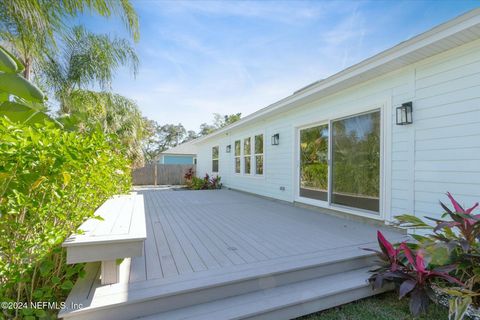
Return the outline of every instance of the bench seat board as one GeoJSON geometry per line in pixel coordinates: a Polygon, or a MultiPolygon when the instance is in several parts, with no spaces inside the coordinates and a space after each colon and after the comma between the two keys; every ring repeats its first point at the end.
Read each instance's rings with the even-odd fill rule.
{"type": "Polygon", "coordinates": [[[140,240],[124,242],[97,244],[93,246],[86,245],[84,246],[73,246],[67,248],[67,263],[70,264],[88,262],[94,262],[119,259],[130,257],[143,256],[143,246],[144,240],[140,239],[140,240]]]}
{"type": "Polygon", "coordinates": [[[90,262],[119,259],[128,257],[141,256],[143,253],[143,244],[146,237],[145,215],[144,206],[143,195],[133,194],[115,196],[109,199],[96,210],[95,215],[103,219],[89,219],[78,228],[84,232],[81,234],[75,234],[66,239],[62,246],[67,248],[67,263],[71,264],[73,263],[90,262]]]}

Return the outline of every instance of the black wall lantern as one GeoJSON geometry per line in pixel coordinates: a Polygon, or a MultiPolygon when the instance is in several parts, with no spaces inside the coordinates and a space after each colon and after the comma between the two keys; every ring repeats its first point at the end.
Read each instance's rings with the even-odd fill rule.
{"type": "Polygon", "coordinates": [[[271,144],[274,145],[279,145],[279,133],[277,133],[273,135],[271,139],[271,144]]]}
{"type": "Polygon", "coordinates": [[[413,123],[412,112],[412,102],[407,102],[396,108],[396,124],[399,125],[404,125],[411,124],[413,123]]]}
{"type": "Polygon", "coordinates": [[[230,153],[231,151],[231,145],[227,145],[226,148],[226,153],[230,153]]]}

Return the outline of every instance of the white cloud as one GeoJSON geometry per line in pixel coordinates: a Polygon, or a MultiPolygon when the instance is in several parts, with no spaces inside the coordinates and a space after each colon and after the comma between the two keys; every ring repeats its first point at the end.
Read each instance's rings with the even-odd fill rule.
{"type": "Polygon", "coordinates": [[[211,121],[213,113],[229,114],[241,112],[244,116],[287,96],[303,86],[333,73],[356,57],[353,53],[362,46],[362,39],[366,33],[363,16],[356,9],[357,5],[321,3],[297,2],[204,2],[193,1],[189,2],[158,2],[158,7],[148,8],[150,19],[146,21],[149,32],[140,45],[142,64],[138,79],[133,82],[123,78],[115,82],[115,90],[138,101],[145,115],[161,123],[183,123],[187,129],[197,130],[201,123],[211,121]],[[151,16],[159,16],[158,20],[151,21],[151,16]],[[251,24],[244,25],[246,17],[251,24]]]}

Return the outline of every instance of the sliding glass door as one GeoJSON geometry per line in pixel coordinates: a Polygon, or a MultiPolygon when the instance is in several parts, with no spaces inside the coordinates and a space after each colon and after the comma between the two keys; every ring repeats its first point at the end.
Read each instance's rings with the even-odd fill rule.
{"type": "Polygon", "coordinates": [[[299,193],[300,197],[324,201],[334,205],[344,206],[379,213],[380,203],[380,161],[381,153],[380,144],[381,140],[380,127],[380,110],[330,121],[330,125],[324,124],[300,130],[300,173],[300,179],[299,193]]]}
{"type": "Polygon", "coordinates": [[[331,201],[332,203],[366,210],[370,211],[379,212],[380,165],[380,111],[350,117],[332,122],[332,192],[331,201]]]}
{"type": "Polygon", "coordinates": [[[329,133],[329,128],[328,124],[325,124],[300,130],[300,196],[324,201],[328,201],[328,155],[329,133]]]}

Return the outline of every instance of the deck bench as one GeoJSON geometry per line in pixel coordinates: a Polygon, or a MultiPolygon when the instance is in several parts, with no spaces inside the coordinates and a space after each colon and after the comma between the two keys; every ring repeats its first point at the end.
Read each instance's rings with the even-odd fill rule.
{"type": "Polygon", "coordinates": [[[81,233],[71,235],[63,242],[62,247],[65,247],[67,252],[67,263],[70,264],[92,262],[101,262],[101,284],[111,284],[119,282],[119,265],[116,260],[143,255],[143,247],[146,236],[145,212],[144,208],[143,195],[133,194],[114,196],[106,201],[96,210],[95,215],[102,219],[92,218],[83,223],[80,227],[81,233]]]}

